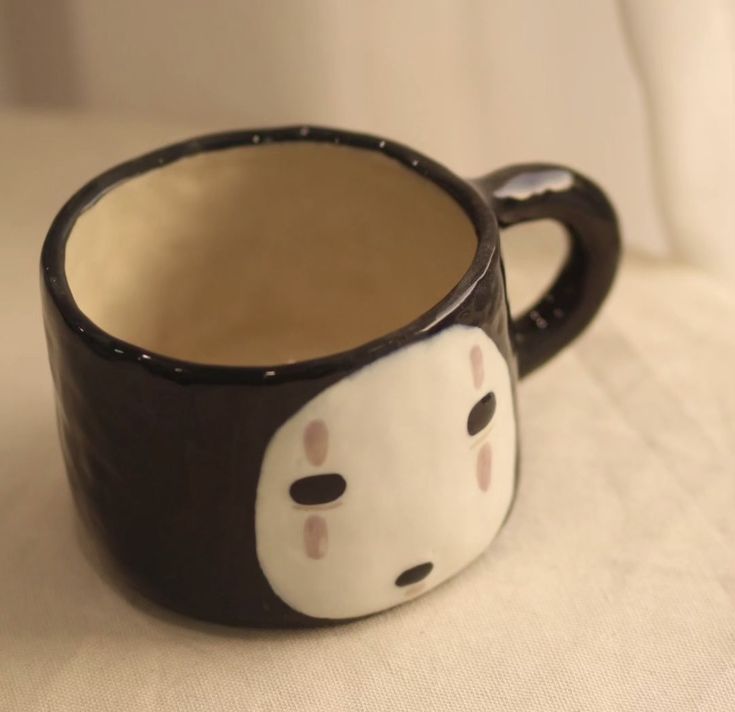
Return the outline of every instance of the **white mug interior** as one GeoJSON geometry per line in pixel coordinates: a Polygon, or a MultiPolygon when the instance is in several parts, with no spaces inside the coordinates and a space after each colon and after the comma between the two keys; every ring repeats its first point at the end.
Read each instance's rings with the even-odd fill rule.
{"type": "Polygon", "coordinates": [[[109,190],[77,219],[66,244],[65,267],[68,284],[76,303],[91,321],[113,336],[159,354],[193,362],[221,365],[263,365],[287,363],[324,356],[353,348],[407,325],[441,301],[467,272],[477,248],[476,230],[468,216],[448,193],[417,172],[378,151],[318,142],[285,142],[197,153],[131,178],[109,190]]]}

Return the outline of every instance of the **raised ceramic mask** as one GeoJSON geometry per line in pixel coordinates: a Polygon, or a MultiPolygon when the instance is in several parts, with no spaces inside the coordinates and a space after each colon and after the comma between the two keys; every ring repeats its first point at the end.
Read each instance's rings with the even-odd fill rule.
{"type": "Polygon", "coordinates": [[[492,340],[479,328],[455,326],[435,336],[402,349],[367,366],[322,392],[280,427],[267,447],[256,494],[256,544],[259,563],[275,593],[290,607],[309,616],[334,619],[356,617],[394,606],[435,587],[476,558],[495,536],[509,508],[514,488],[516,434],[509,368],[492,340]]]}

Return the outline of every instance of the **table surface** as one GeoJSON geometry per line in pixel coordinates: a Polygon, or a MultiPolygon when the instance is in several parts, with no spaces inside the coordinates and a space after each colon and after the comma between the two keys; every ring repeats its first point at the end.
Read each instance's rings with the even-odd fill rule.
{"type": "MultiPolygon", "coordinates": [[[[113,586],[97,564],[76,522],[57,444],[52,396],[39,311],[37,257],[46,227],[62,202],[80,183],[112,162],[202,129],[68,114],[15,113],[0,115],[0,279],[2,320],[0,438],[0,710],[340,710],[733,710],[735,703],[735,295],[724,286],[686,266],[627,255],[613,294],[595,323],[573,346],[521,384],[522,477],[513,515],[490,550],[460,576],[413,603],[357,623],[313,631],[251,631],[195,623],[167,613],[113,586]]],[[[559,258],[556,236],[537,230],[509,234],[505,248],[513,304],[528,301],[559,258]]]]}

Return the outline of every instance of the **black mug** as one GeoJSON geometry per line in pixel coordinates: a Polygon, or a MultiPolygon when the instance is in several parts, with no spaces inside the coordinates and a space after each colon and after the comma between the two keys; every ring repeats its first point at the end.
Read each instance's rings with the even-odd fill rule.
{"type": "Polygon", "coordinates": [[[572,340],[594,316],[612,283],[621,247],[613,208],[598,186],[566,167],[535,164],[513,166],[468,182],[414,150],[379,137],[312,126],[220,133],[174,144],[113,168],[85,185],[59,212],[44,243],[41,264],[45,324],[63,454],[75,502],[96,538],[130,584],[164,606],[208,621],[255,626],[308,626],[358,618],[408,601],[452,576],[484,551],[505,521],[514,499],[517,472],[515,383],[572,340]],[[509,313],[497,228],[548,217],[567,228],[569,251],[557,277],[535,306],[514,320],[509,313]]]}

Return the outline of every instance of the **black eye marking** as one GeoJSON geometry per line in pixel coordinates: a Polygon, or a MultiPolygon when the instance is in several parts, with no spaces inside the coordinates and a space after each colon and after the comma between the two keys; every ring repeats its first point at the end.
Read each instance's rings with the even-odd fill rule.
{"type": "Polygon", "coordinates": [[[489,392],[480,400],[474,405],[469,414],[467,422],[467,428],[469,435],[473,436],[485,428],[490,422],[496,409],[496,400],[494,392],[489,392]]]}
{"type": "Polygon", "coordinates": [[[315,505],[326,504],[336,500],[343,495],[347,486],[345,479],[340,474],[332,473],[308,476],[298,479],[291,484],[289,491],[292,500],[298,504],[305,505],[315,505]]]}

